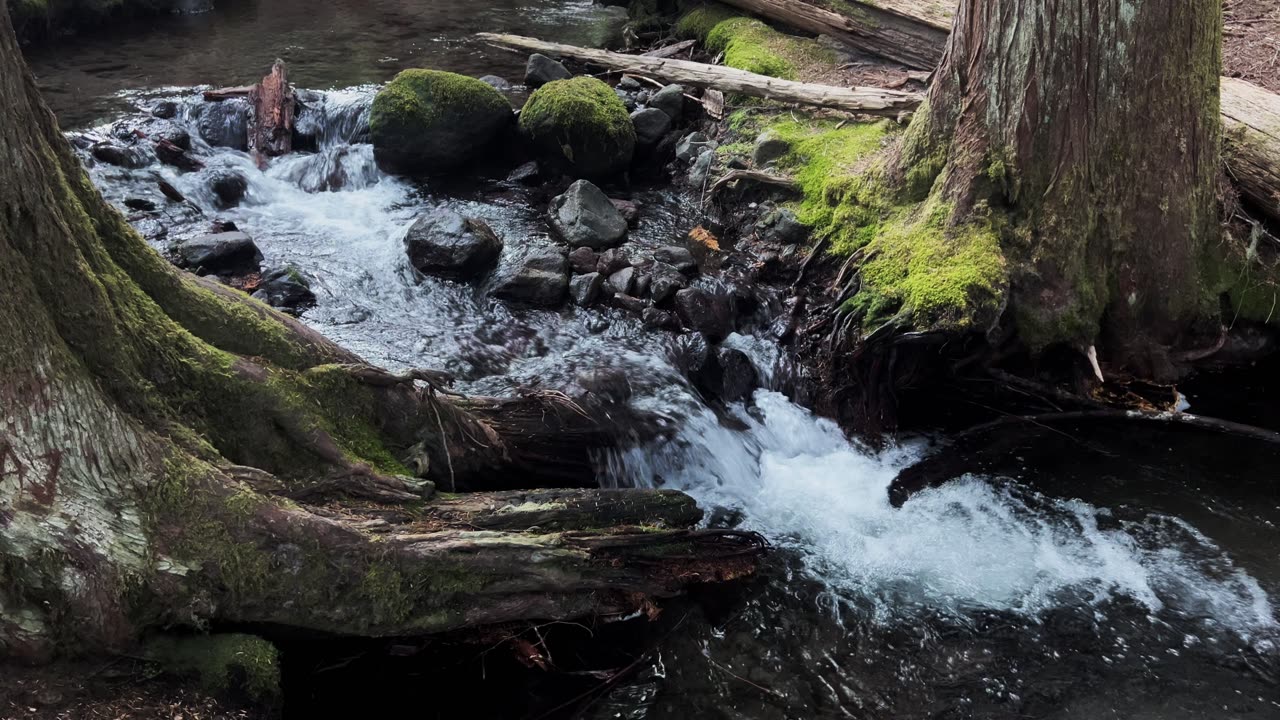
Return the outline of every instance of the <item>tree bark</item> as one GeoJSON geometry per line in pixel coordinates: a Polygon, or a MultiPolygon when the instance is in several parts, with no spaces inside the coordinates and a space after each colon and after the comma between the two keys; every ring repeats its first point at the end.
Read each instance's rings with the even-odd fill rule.
{"type": "Polygon", "coordinates": [[[755,538],[734,533],[687,530],[697,516],[686,497],[638,491],[621,503],[614,493],[530,497],[486,509],[451,501],[434,510],[431,485],[524,471],[520,460],[546,451],[548,434],[568,428],[574,444],[600,435],[559,417],[573,410],[560,397],[536,396],[515,401],[456,401],[445,394],[438,373],[395,375],[371,367],[317,333],[234,290],[173,269],[97,194],[37,91],[0,2],[0,219],[0,546],[0,657],[36,660],[69,653],[125,649],[148,629],[220,622],[272,623],[299,629],[354,635],[414,635],[495,622],[626,612],[695,583],[750,573],[762,546],[755,538]],[[530,422],[555,416],[549,430],[530,422]]]}
{"type": "Polygon", "coordinates": [[[287,69],[283,61],[276,60],[269,74],[249,90],[248,99],[254,111],[249,141],[250,151],[261,157],[275,157],[287,154],[292,151],[292,139],[296,110],[296,99],[287,77],[287,69]]]}
{"type": "Polygon", "coordinates": [[[544,53],[575,59],[622,72],[649,76],[668,82],[774,100],[819,106],[879,116],[896,117],[903,112],[913,110],[920,101],[918,94],[872,88],[844,88],[783,80],[727,67],[674,59],[631,55],[548,42],[515,35],[480,33],[477,37],[500,46],[544,53]]]}

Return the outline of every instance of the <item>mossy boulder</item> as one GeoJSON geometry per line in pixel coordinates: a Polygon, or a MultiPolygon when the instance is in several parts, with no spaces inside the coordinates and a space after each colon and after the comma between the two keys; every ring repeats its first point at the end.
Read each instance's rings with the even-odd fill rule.
{"type": "Polygon", "coordinates": [[[400,174],[423,174],[451,170],[472,161],[482,153],[512,121],[512,108],[504,96],[491,86],[477,79],[448,72],[413,68],[402,72],[376,95],[371,109],[370,131],[377,161],[385,171],[400,174]]]}
{"type": "Polygon", "coordinates": [[[635,129],[625,105],[608,85],[595,78],[580,77],[548,83],[533,93],[525,105],[520,118],[520,129],[533,145],[540,159],[573,176],[583,178],[604,178],[624,171],[631,165],[636,141],[635,129]]]}
{"type": "Polygon", "coordinates": [[[214,695],[261,704],[267,704],[277,700],[280,694],[279,652],[273,644],[255,636],[239,634],[220,634],[222,635],[164,636],[154,638],[147,643],[144,649],[145,656],[160,666],[163,671],[171,675],[195,680],[203,690],[214,695]]]}

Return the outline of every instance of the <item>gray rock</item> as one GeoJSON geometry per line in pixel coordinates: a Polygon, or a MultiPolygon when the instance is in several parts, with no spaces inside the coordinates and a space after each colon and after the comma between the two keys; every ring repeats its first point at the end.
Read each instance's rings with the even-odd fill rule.
{"type": "Polygon", "coordinates": [[[222,101],[206,103],[200,106],[198,111],[197,128],[200,137],[208,144],[217,147],[225,147],[244,151],[248,150],[248,130],[251,111],[248,102],[238,97],[222,101]]]}
{"type": "Polygon", "coordinates": [[[670,265],[685,274],[696,274],[698,266],[692,254],[687,248],[680,246],[667,246],[654,251],[654,257],[656,261],[670,265]]]}
{"type": "Polygon", "coordinates": [[[514,169],[506,178],[506,182],[522,185],[530,186],[536,184],[539,180],[541,175],[541,171],[536,161],[529,161],[514,169]]]}
{"type": "Polygon", "coordinates": [[[566,253],[556,249],[538,249],[530,252],[499,277],[490,292],[493,296],[516,302],[542,306],[558,306],[564,301],[570,285],[569,265],[566,253]]]}
{"type": "Polygon", "coordinates": [[[565,193],[553,199],[550,208],[550,218],[553,229],[573,247],[589,247],[597,249],[614,247],[622,242],[627,232],[627,222],[604,193],[592,183],[579,179],[565,193]]]}
{"type": "Polygon", "coordinates": [[[638,103],[635,95],[622,90],[616,87],[614,91],[617,96],[623,103],[626,108],[629,112],[637,109],[638,103]]]}
{"type": "Polygon", "coordinates": [[[237,206],[245,196],[248,189],[248,181],[246,177],[237,171],[223,168],[213,171],[208,185],[214,194],[216,204],[221,210],[237,206]]]}
{"type": "Polygon", "coordinates": [[[579,247],[569,253],[569,261],[574,273],[587,274],[596,272],[599,259],[597,253],[589,247],[579,247]]]}
{"type": "Polygon", "coordinates": [[[766,232],[767,239],[780,246],[804,244],[808,239],[810,234],[809,228],[799,221],[794,212],[788,209],[783,209],[775,212],[768,219],[768,228],[766,232]]]}
{"type": "Polygon", "coordinates": [[[650,107],[660,110],[671,118],[673,122],[679,121],[682,115],[685,89],[681,86],[676,84],[666,86],[652,95],[648,103],[650,107]]]}
{"type": "Polygon", "coordinates": [[[494,75],[486,75],[477,79],[502,92],[512,91],[513,87],[511,83],[505,79],[494,75]]]}
{"type": "Polygon", "coordinates": [[[274,271],[266,277],[257,290],[253,293],[253,297],[283,311],[296,315],[307,308],[314,307],[316,303],[316,297],[305,277],[292,267],[274,271]]]}
{"type": "Polygon", "coordinates": [[[503,243],[487,224],[477,219],[467,218],[449,208],[437,208],[417,220],[409,230],[404,241],[411,264],[422,273],[461,279],[471,279],[491,269],[497,262],[503,248],[503,243]]]}
{"type": "Polygon", "coordinates": [[[612,203],[630,226],[634,225],[638,221],[640,206],[634,201],[619,199],[611,199],[612,203]]]}
{"type": "Polygon", "coordinates": [[[650,274],[650,294],[652,301],[656,304],[660,304],[674,296],[676,292],[688,287],[688,278],[674,266],[663,262],[655,262],[650,274]]]}
{"type": "Polygon", "coordinates": [[[613,305],[628,312],[639,315],[647,308],[647,303],[642,299],[626,294],[616,294],[610,299],[613,305]]]}
{"type": "Polygon", "coordinates": [[[691,184],[696,187],[704,185],[707,181],[714,164],[715,154],[711,152],[706,152],[697,158],[690,169],[689,176],[691,184]]]}
{"type": "Polygon", "coordinates": [[[760,381],[758,371],[748,356],[741,351],[733,348],[720,347],[715,351],[720,368],[718,395],[726,402],[735,402],[748,398],[758,386],[760,381]]]}
{"type": "Polygon", "coordinates": [[[643,86],[636,78],[629,75],[624,75],[618,83],[616,88],[631,92],[637,91],[643,88],[643,86]]]}
{"type": "Polygon", "coordinates": [[[672,120],[667,114],[657,108],[649,107],[631,113],[631,118],[635,128],[638,147],[651,148],[657,145],[672,128],[672,120]]]}
{"type": "Polygon", "coordinates": [[[610,275],[632,265],[631,261],[625,250],[619,249],[611,249],[599,254],[597,270],[606,276],[610,275]]]}
{"type": "Polygon", "coordinates": [[[259,271],[263,256],[251,238],[243,232],[234,231],[202,235],[180,243],[173,248],[177,264],[181,267],[203,274],[228,275],[241,275],[259,271]]]}
{"type": "Polygon", "coordinates": [[[575,276],[570,281],[569,290],[571,298],[576,305],[586,307],[596,302],[600,295],[605,280],[603,275],[597,272],[593,272],[575,276]]]}
{"type": "Polygon", "coordinates": [[[634,267],[626,267],[610,275],[605,283],[606,290],[611,294],[633,295],[638,294],[635,290],[636,284],[636,272],[634,267]]]}
{"type": "Polygon", "coordinates": [[[639,297],[643,298],[649,295],[650,291],[652,276],[648,273],[637,269],[635,273],[634,290],[633,294],[639,297]]]}
{"type": "Polygon", "coordinates": [[[145,168],[150,162],[150,157],[141,148],[127,147],[110,143],[99,143],[92,147],[91,154],[96,160],[108,164],[133,169],[145,168]]]}
{"type": "Polygon", "coordinates": [[[717,145],[702,132],[694,132],[681,139],[676,147],[676,155],[679,160],[691,164],[704,154],[713,150],[717,145]]]}
{"type": "Polygon", "coordinates": [[[558,80],[568,79],[573,76],[561,63],[544,55],[535,53],[530,56],[526,66],[525,85],[531,88],[537,88],[550,82],[558,80]]]}
{"type": "Polygon", "coordinates": [[[176,102],[172,101],[160,101],[153,106],[151,114],[156,118],[167,119],[171,119],[177,116],[179,108],[176,102]]]}
{"type": "Polygon", "coordinates": [[[697,288],[687,288],[675,292],[675,301],[676,311],[683,323],[688,327],[701,333],[712,343],[721,342],[732,330],[732,308],[728,297],[722,294],[712,294],[697,288]]]}
{"type": "Polygon", "coordinates": [[[167,119],[155,117],[148,117],[140,120],[131,119],[117,123],[112,127],[112,134],[118,139],[127,143],[134,143],[140,136],[154,142],[167,141],[184,150],[188,150],[192,147],[190,133],[180,125],[167,119]]]}
{"type": "Polygon", "coordinates": [[[778,136],[775,132],[767,130],[758,136],[753,149],[752,160],[755,167],[763,167],[775,161],[789,153],[791,149],[790,143],[778,136]]]}

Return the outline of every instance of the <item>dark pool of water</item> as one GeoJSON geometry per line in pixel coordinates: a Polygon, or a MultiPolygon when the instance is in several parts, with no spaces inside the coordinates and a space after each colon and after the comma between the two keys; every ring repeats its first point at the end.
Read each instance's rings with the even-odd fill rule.
{"type": "Polygon", "coordinates": [[[618,41],[626,10],[593,4],[592,0],[292,0],[218,0],[216,11],[194,15],[159,17],[85,33],[73,39],[29,50],[26,55],[44,95],[66,128],[96,123],[129,107],[116,93],[145,88],[204,85],[231,86],[250,84],[263,76],[277,57],[289,63],[291,80],[301,87],[323,89],[384,82],[404,68],[429,67],[476,75],[495,74],[520,82],[525,56],[490,47],[471,37],[478,31],[510,32],[586,46],[605,46],[618,41]]]}

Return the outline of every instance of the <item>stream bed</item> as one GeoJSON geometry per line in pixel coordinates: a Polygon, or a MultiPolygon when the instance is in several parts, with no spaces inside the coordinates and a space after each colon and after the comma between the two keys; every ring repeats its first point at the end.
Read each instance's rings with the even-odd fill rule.
{"type": "MultiPolygon", "coordinates": [[[[643,669],[590,709],[587,717],[662,718],[1280,718],[1280,496],[1274,483],[1280,455],[1254,443],[1188,432],[1105,424],[1028,433],[985,474],[964,476],[892,508],[886,490],[898,470],[932,450],[924,438],[872,452],[787,398],[787,364],[766,331],[734,334],[726,342],[751,357],[765,385],[748,402],[721,408],[707,403],[677,368],[677,340],[613,308],[538,310],[508,306],[475,286],[413,275],[401,242],[410,224],[428,208],[445,205],[488,222],[506,242],[503,261],[555,242],[532,195],[493,183],[412,183],[380,173],[362,136],[374,87],[405,67],[428,66],[520,82],[523,58],[474,43],[471,32],[510,30],[578,44],[606,43],[620,24],[620,13],[585,0],[435,2],[222,2],[214,13],[150,23],[32,53],[30,63],[65,130],[110,133],[110,123],[173,100],[206,170],[184,174],[157,162],[135,169],[93,163],[91,178],[158,248],[205,231],[212,219],[232,222],[256,241],[267,267],[292,267],[309,279],[318,301],[302,320],[378,365],[447,369],[464,393],[503,394],[531,384],[573,392],[604,368],[628,377],[633,406],[662,418],[666,434],[601,461],[604,485],[679,487],[699,500],[713,522],[762,532],[776,548],[762,581],[724,612],[691,609],[674,621],[643,669]],[[241,85],[257,80],[276,56],[289,62],[294,83],[315,90],[310,116],[318,149],[279,158],[260,170],[248,155],[199,140],[200,85],[241,85]],[[220,210],[208,174],[222,168],[249,178],[240,206],[220,210]],[[169,181],[199,209],[163,204],[155,178],[169,181]],[[159,213],[139,213],[124,204],[133,198],[157,202],[159,213]]],[[[697,219],[697,208],[676,192],[636,187],[641,216],[627,247],[637,252],[680,243],[697,219]]],[[[285,708],[292,717],[311,717],[336,695],[320,691],[285,708]]]]}

